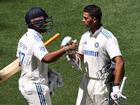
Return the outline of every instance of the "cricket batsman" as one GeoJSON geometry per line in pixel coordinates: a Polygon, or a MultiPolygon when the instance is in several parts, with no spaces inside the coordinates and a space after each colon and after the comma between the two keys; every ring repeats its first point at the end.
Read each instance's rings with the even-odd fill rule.
{"type": "MultiPolygon", "coordinates": [[[[124,62],[123,57],[120,50],[117,39],[113,34],[112,32],[103,27],[102,22],[101,24],[102,14],[101,8],[96,5],[92,4],[84,7],[83,12],[83,17],[82,21],[85,26],[86,26],[88,30],[82,35],[80,40],[78,49],[76,53],[74,54],[68,54],[70,61],[74,61],[73,59],[77,60],[77,58],[84,62],[85,73],[79,87],[78,96],[77,95],[76,105],[109,105],[120,104],[122,100],[126,99],[126,95],[125,97],[120,90],[120,86],[124,73],[124,62]],[[113,61],[114,63],[114,68],[110,66],[113,61]],[[112,81],[112,85],[107,85],[111,83],[112,81]],[[112,100],[114,101],[112,103],[111,99],[112,100]]],[[[66,39],[70,39],[71,38],[66,38],[61,42],[65,42],[66,39]]]]}
{"type": "Polygon", "coordinates": [[[21,70],[21,74],[19,80],[19,89],[21,93],[26,100],[28,104],[29,105],[52,105],[51,99],[50,96],[50,90],[48,84],[48,66],[47,64],[52,62],[56,60],[63,55],[67,51],[73,50],[77,48],[77,43],[73,43],[70,45],[66,45],[65,47],[61,47],[61,48],[57,50],[52,52],[48,52],[48,51],[45,47],[42,40],[43,38],[41,34],[49,31],[51,28],[50,24],[52,23],[52,17],[49,17],[45,10],[40,7],[32,7],[32,8],[28,10],[25,16],[25,20],[27,27],[27,31],[20,39],[18,43],[16,56],[19,58],[20,62],[21,70]]]}

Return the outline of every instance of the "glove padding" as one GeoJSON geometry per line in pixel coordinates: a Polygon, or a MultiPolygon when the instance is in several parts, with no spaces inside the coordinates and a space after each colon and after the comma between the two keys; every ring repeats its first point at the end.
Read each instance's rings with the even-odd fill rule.
{"type": "Polygon", "coordinates": [[[113,90],[110,95],[111,95],[111,97],[117,105],[121,104],[123,100],[126,100],[127,98],[127,97],[123,95],[119,89],[119,86],[113,86],[113,90]]]}
{"type": "Polygon", "coordinates": [[[106,84],[110,83],[114,81],[114,74],[115,66],[115,62],[111,61],[110,62],[104,69],[104,73],[106,76],[105,75],[106,80],[105,78],[105,84],[106,84]]]}
{"type": "Polygon", "coordinates": [[[66,36],[66,38],[65,36],[61,43],[61,47],[64,46],[65,46],[71,43],[72,42],[72,38],[70,36],[66,36]]]}
{"type": "Polygon", "coordinates": [[[109,63],[102,67],[102,69],[97,72],[96,73],[97,78],[101,80],[106,80],[104,82],[105,84],[109,84],[113,82],[114,80],[114,74],[115,66],[115,62],[111,61],[109,63]]]}
{"type": "Polygon", "coordinates": [[[48,68],[48,75],[49,85],[48,83],[50,91],[50,95],[54,95],[55,90],[58,88],[63,86],[63,80],[61,74],[56,71],[56,70],[48,68]]]}

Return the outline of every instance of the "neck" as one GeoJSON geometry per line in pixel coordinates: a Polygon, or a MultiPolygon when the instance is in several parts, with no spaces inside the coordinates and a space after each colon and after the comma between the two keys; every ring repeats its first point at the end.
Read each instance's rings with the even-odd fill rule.
{"type": "Polygon", "coordinates": [[[103,25],[101,24],[94,26],[90,28],[91,32],[93,33],[97,30],[103,25]]]}

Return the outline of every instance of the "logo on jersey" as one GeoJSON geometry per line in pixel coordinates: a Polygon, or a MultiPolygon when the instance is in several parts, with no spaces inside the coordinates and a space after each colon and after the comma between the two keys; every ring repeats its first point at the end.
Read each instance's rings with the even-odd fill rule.
{"type": "Polygon", "coordinates": [[[97,48],[99,47],[99,43],[97,42],[96,41],[94,46],[97,48]]]}
{"type": "Polygon", "coordinates": [[[94,51],[84,50],[84,54],[90,56],[96,56],[96,58],[99,54],[99,52],[98,51],[94,51]]]}
{"type": "Polygon", "coordinates": [[[34,35],[34,37],[36,40],[37,41],[41,41],[41,36],[38,35],[34,35]]]}

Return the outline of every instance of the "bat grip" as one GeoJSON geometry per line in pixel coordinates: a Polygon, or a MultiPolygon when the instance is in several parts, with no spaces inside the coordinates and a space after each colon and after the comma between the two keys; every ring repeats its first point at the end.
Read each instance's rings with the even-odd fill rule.
{"type": "Polygon", "coordinates": [[[48,40],[43,44],[46,46],[50,44],[50,43],[60,36],[60,35],[61,34],[57,33],[48,40]]]}
{"type": "Polygon", "coordinates": [[[120,92],[122,93],[125,83],[125,82],[127,78],[128,77],[123,77],[123,78],[120,88],[120,92]]]}

